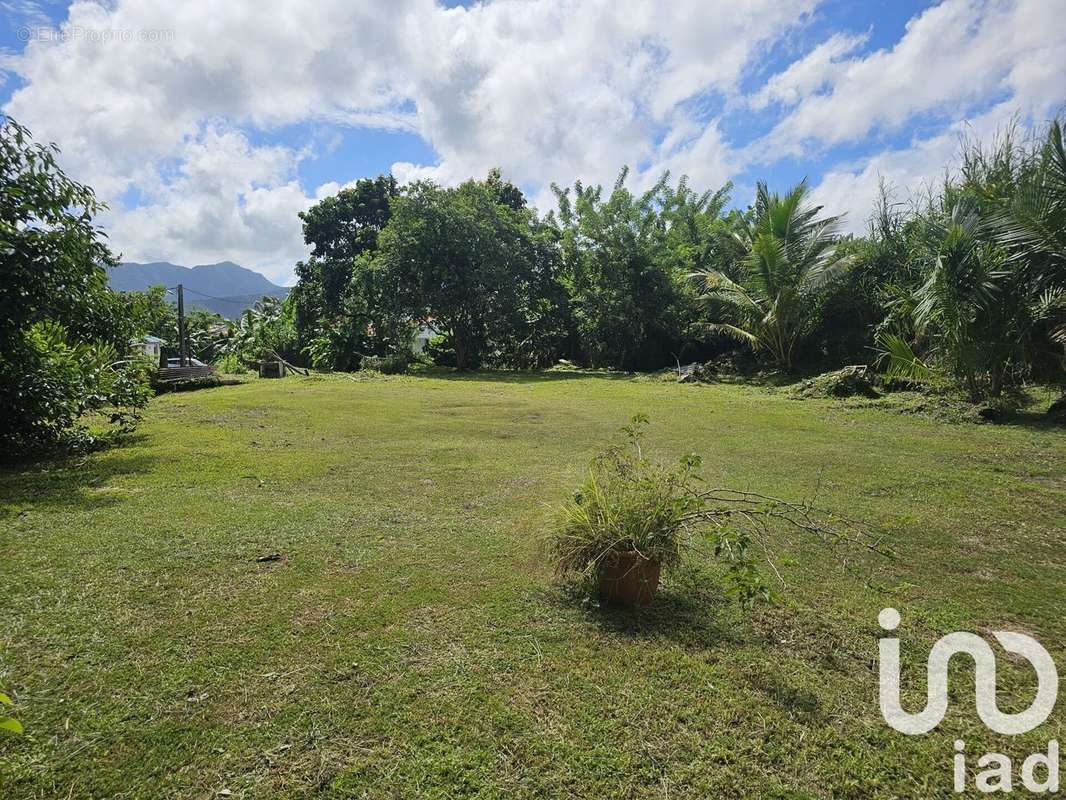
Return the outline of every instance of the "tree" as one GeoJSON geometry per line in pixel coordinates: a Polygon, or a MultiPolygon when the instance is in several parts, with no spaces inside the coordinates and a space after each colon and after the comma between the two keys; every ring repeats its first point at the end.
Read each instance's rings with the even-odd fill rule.
{"type": "Polygon", "coordinates": [[[1036,167],[1019,180],[1007,203],[1002,204],[991,220],[1000,241],[1010,252],[1015,262],[1021,261],[1028,266],[1034,290],[1038,295],[1037,315],[1048,322],[1050,338],[1066,350],[1066,151],[1064,147],[1061,121],[1056,119],[1049,126],[1045,142],[1035,161],[1036,167]]]}
{"type": "Polygon", "coordinates": [[[1014,247],[1021,254],[1030,258],[1046,258],[1055,263],[1058,271],[1066,269],[1066,148],[1064,148],[1061,122],[1055,119],[1048,128],[1046,140],[1037,160],[1038,168],[1020,179],[1008,202],[993,218],[1003,245],[1014,247]]]}
{"type": "Polygon", "coordinates": [[[167,299],[167,287],[160,285],[150,287],[144,291],[127,291],[118,293],[119,299],[125,309],[124,313],[132,322],[134,336],[152,335],[164,340],[164,347],[177,348],[177,317],[175,304],[167,299]]]}
{"type": "Polygon", "coordinates": [[[111,409],[111,420],[124,429],[135,423],[136,410],[147,402],[147,383],[142,368],[120,358],[128,349],[133,325],[117,295],[108,289],[105,267],[116,263],[92,217],[102,209],[92,190],[69,179],[56,163],[57,147],[37,144],[25,128],[8,118],[0,129],[0,251],[4,266],[4,279],[0,286],[0,416],[4,421],[0,436],[8,452],[90,440],[78,421],[88,412],[111,409]]]}
{"type": "Polygon", "coordinates": [[[0,129],[0,250],[4,265],[4,279],[0,286],[0,342],[10,342],[34,323],[46,319],[62,319],[72,336],[96,338],[109,336],[114,300],[108,294],[105,268],[115,263],[101,232],[91,220],[103,208],[90,188],[70,180],[56,164],[57,148],[33,143],[30,131],[8,118],[0,129]]]}
{"type": "Polygon", "coordinates": [[[252,307],[244,310],[233,326],[231,333],[219,346],[219,351],[227,355],[232,355],[249,362],[284,359],[291,354],[295,338],[292,303],[288,299],[284,301],[272,296],[264,296],[252,307]]]}
{"type": "Polygon", "coordinates": [[[1058,251],[1056,226],[1058,176],[1064,163],[1060,157],[1061,131],[1053,124],[1044,143],[1019,140],[1016,127],[1011,125],[988,146],[972,141],[963,148],[959,173],[945,180],[942,190],[914,215],[913,223],[920,231],[912,256],[923,277],[910,294],[899,293],[889,325],[883,326],[881,342],[893,374],[914,379],[942,372],[962,385],[974,403],[987,397],[998,398],[1008,386],[1018,384],[1043,364],[1047,376],[1055,369],[1048,352],[1066,309],[1066,262],[1058,251]]]}
{"type": "Polygon", "coordinates": [[[381,304],[389,298],[383,287],[379,287],[372,266],[372,257],[377,250],[378,236],[391,216],[390,203],[398,192],[397,182],[390,174],[372,179],[359,179],[356,184],[320,201],[299,216],[303,222],[304,241],[311,247],[311,259],[296,265],[297,283],[291,292],[298,349],[315,354],[320,365],[335,369],[357,369],[363,353],[376,351],[384,345],[371,331],[393,328],[383,322],[388,310],[381,304]],[[373,317],[380,317],[378,327],[374,328],[373,317]]]}
{"type": "Polygon", "coordinates": [[[759,351],[766,351],[780,368],[791,372],[796,345],[813,329],[813,294],[830,274],[840,217],[819,217],[821,206],[811,206],[807,200],[809,189],[804,180],[783,196],[769,192],[765,184],[758,183],[756,201],[750,213],[740,218],[732,231],[738,274],[735,278],[720,270],[703,270],[693,273],[715,320],[707,327],[731,336],[759,351]]]}
{"type": "Polygon", "coordinates": [[[978,235],[979,219],[975,212],[960,204],[955,206],[947,225],[942,230],[939,244],[926,281],[915,294],[914,316],[918,337],[927,336],[934,342],[933,349],[943,360],[951,373],[963,382],[973,401],[981,399],[977,376],[982,365],[991,362],[995,373],[993,394],[999,394],[1006,359],[990,359],[981,346],[989,339],[1003,339],[979,328],[982,319],[992,315],[999,293],[997,283],[1003,278],[1004,252],[990,243],[981,241],[978,235]]]}
{"type": "MultiPolygon", "coordinates": [[[[693,208],[683,190],[680,198],[668,193],[667,174],[647,192],[636,196],[624,186],[629,170],[622,170],[606,201],[601,187],[575,184],[572,191],[552,185],[558,201],[563,265],[562,279],[566,287],[578,346],[584,361],[594,366],[634,369],[662,366],[683,340],[687,323],[684,278],[680,265],[700,256],[702,246],[700,227],[712,198],[693,208]],[[698,222],[690,237],[679,227],[674,239],[669,239],[670,220],[662,209],[669,201],[678,226],[685,224],[685,212],[692,213],[688,222],[698,222]]],[[[715,204],[711,213],[716,215],[720,207],[715,204]]]]}
{"type": "Polygon", "coordinates": [[[493,352],[500,356],[541,332],[543,287],[553,280],[552,245],[531,211],[519,202],[520,192],[505,187],[491,173],[487,181],[468,181],[450,190],[425,181],[413,184],[392,202],[392,218],[381,234],[376,265],[395,294],[396,310],[414,322],[431,322],[446,334],[459,369],[474,368],[493,352]]]}

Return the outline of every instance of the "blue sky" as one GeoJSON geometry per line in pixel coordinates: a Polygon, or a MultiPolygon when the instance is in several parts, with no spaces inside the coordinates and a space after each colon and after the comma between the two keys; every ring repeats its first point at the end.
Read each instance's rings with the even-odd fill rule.
{"type": "Polygon", "coordinates": [[[609,182],[627,164],[635,189],[650,184],[666,169],[708,189],[733,180],[735,205],[747,204],[757,179],[782,189],[806,176],[830,212],[847,212],[851,230],[861,231],[881,178],[896,186],[901,199],[942,174],[963,135],[989,137],[1011,120],[1034,127],[1060,112],[1066,99],[1060,68],[1066,61],[1066,17],[1056,0],[948,0],[944,2],[809,0],[613,0],[501,0],[466,6],[422,0],[354,3],[349,0],[307,2],[123,0],[102,4],[0,0],[0,105],[42,138],[59,143],[68,172],[94,186],[111,207],[102,220],[114,249],[130,260],[165,260],[187,264],[232,260],[289,283],[294,262],[306,256],[297,213],[356,178],[391,171],[402,180],[426,177],[449,185],[498,165],[544,211],[551,207],[551,182],[609,182]]]}

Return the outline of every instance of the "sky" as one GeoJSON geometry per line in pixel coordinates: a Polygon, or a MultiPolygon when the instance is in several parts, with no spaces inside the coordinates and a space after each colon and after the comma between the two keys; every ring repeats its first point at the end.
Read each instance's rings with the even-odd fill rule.
{"type": "Polygon", "coordinates": [[[465,5],[424,0],[182,0],[119,0],[69,3],[56,0],[0,0],[0,108],[62,151],[61,164],[71,176],[94,187],[110,208],[98,219],[122,260],[197,264],[231,260],[288,285],[296,262],[307,257],[297,213],[357,179],[391,171],[401,182],[427,178],[449,186],[499,167],[542,212],[554,207],[551,183],[612,183],[624,165],[634,190],[650,186],[667,170],[704,190],[733,181],[733,205],[747,206],[760,179],[782,192],[805,177],[828,213],[846,213],[849,230],[863,232],[882,179],[895,188],[900,202],[939,181],[965,136],[988,140],[1010,122],[1035,130],[1066,108],[1066,0],[651,0],[493,0],[465,5]]]}

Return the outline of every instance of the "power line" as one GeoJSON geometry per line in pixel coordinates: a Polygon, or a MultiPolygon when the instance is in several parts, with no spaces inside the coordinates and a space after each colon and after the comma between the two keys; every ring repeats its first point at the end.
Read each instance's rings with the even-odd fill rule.
{"type": "MultiPolygon", "coordinates": [[[[210,295],[191,289],[188,287],[184,287],[184,291],[192,293],[204,298],[212,300],[245,306],[249,305],[248,300],[237,300],[230,298],[223,298],[210,295]]],[[[176,287],[168,287],[167,291],[170,292],[175,291],[176,287]]],[[[273,295],[261,295],[264,297],[276,297],[273,295]]]]}

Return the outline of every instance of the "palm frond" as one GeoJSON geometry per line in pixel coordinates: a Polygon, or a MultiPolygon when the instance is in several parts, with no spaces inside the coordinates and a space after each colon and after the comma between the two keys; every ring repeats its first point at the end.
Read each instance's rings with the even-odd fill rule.
{"type": "Polygon", "coordinates": [[[885,377],[889,379],[898,379],[916,382],[926,382],[933,376],[933,370],[918,357],[908,342],[898,335],[884,333],[876,337],[880,355],[879,360],[887,362],[884,372],[885,377]]]}

